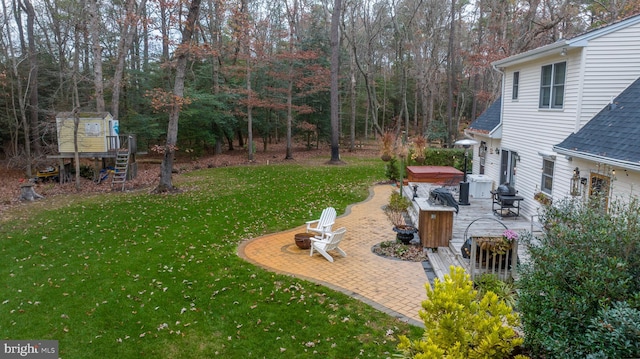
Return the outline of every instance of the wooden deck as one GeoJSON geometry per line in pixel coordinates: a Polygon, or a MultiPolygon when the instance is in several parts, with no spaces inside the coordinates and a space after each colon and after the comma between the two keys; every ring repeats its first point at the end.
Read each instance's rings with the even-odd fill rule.
{"type": "MultiPolygon", "coordinates": [[[[448,247],[440,247],[435,250],[428,250],[431,264],[437,276],[442,279],[445,274],[449,274],[449,265],[461,266],[469,270],[469,260],[462,257],[461,249],[466,237],[475,236],[500,235],[507,228],[519,233],[530,232],[539,233],[539,228],[535,222],[532,224],[532,218],[527,218],[523,216],[501,218],[493,214],[492,207],[492,199],[479,199],[469,198],[469,206],[459,206],[459,213],[454,213],[453,226],[453,234],[448,247]]],[[[413,198],[413,184],[418,185],[417,195],[424,198],[429,196],[429,192],[435,185],[427,183],[411,183],[403,188],[403,194],[409,198],[413,198]]],[[[525,246],[518,245],[518,256],[521,262],[527,260],[528,256],[525,246]]],[[[417,224],[417,210],[409,210],[412,221],[417,224]]],[[[457,192],[455,188],[451,188],[452,195],[457,198],[457,192]]]]}

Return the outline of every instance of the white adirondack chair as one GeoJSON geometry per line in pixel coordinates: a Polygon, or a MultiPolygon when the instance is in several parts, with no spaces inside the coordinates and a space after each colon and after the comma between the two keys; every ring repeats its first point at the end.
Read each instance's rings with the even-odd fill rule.
{"type": "Polygon", "coordinates": [[[337,216],[336,211],[333,207],[328,207],[323,210],[319,219],[306,222],[307,227],[306,232],[315,233],[321,236],[319,237],[324,237],[326,233],[330,232],[337,216]]]}
{"type": "Polygon", "coordinates": [[[326,233],[324,237],[315,236],[311,238],[311,243],[310,256],[313,256],[314,250],[318,252],[323,256],[330,262],[333,262],[334,260],[332,256],[328,254],[328,251],[333,250],[337,251],[342,257],[346,257],[348,255],[338,246],[344,237],[346,233],[346,228],[342,227],[337,230],[333,232],[326,233]]]}

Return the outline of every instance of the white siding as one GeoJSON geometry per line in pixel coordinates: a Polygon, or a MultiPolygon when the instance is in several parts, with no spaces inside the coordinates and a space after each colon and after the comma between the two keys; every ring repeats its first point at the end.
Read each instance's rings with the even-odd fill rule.
{"type": "MultiPolygon", "coordinates": [[[[543,158],[540,153],[553,155],[552,147],[561,142],[576,129],[576,120],[582,126],[607,105],[612,98],[618,95],[635,80],[640,76],[640,23],[602,36],[592,40],[582,49],[573,49],[565,56],[555,53],[543,58],[520,64],[504,69],[503,120],[501,147],[516,152],[520,155],[515,180],[515,187],[525,199],[522,203],[522,213],[527,216],[535,214],[541,205],[533,199],[533,195],[540,189],[543,158]],[[540,76],[542,66],[563,61],[567,63],[565,80],[564,107],[560,109],[539,109],[540,76]],[[514,71],[520,71],[518,99],[512,100],[512,83],[514,71]]],[[[589,171],[595,171],[596,164],[592,162],[570,161],[562,155],[555,155],[554,178],[552,196],[556,201],[570,195],[570,183],[574,168],[578,165],[583,175],[588,177],[589,171]]],[[[640,174],[634,173],[621,180],[619,172],[613,187],[615,195],[626,194],[640,191],[640,188],[634,188],[632,183],[640,184],[637,180],[640,174]]],[[[500,156],[491,161],[487,158],[485,171],[497,182],[500,177],[500,156]]]]}
{"type": "MultiPolygon", "coordinates": [[[[526,64],[513,69],[507,69],[505,79],[511,79],[513,71],[520,71],[520,88],[518,100],[510,100],[509,95],[504,96],[503,131],[502,146],[506,149],[517,152],[521,159],[516,165],[515,187],[525,199],[522,203],[522,212],[526,215],[535,214],[540,204],[533,200],[533,196],[540,189],[543,158],[539,152],[552,154],[552,147],[568,136],[575,129],[576,105],[577,91],[579,79],[579,53],[575,52],[566,56],[562,56],[558,53],[550,57],[526,64]],[[542,66],[564,61],[567,63],[563,109],[539,109],[540,80],[542,66]]],[[[565,179],[558,179],[567,169],[566,159],[561,156],[556,156],[554,171],[554,179],[553,194],[564,190],[562,184],[565,179]]]]}
{"type": "Polygon", "coordinates": [[[585,73],[582,102],[581,127],[609,103],[611,99],[619,94],[640,76],[640,23],[603,36],[589,42],[586,50],[585,73]]]}
{"type": "MultiPolygon", "coordinates": [[[[477,134],[475,138],[479,143],[482,141],[486,142],[487,146],[487,151],[485,157],[485,175],[493,179],[492,190],[497,187],[497,179],[499,179],[500,163],[500,156],[499,152],[494,151],[500,148],[500,140],[482,136],[477,134]]],[[[480,158],[478,154],[478,150],[479,146],[473,146],[474,153],[473,151],[472,174],[479,174],[480,164],[480,158]]]]}

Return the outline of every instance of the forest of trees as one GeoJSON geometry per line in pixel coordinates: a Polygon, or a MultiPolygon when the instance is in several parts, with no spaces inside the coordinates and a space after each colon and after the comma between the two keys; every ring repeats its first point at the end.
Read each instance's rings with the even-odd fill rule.
{"type": "MultiPolygon", "coordinates": [[[[15,167],[28,167],[39,164],[56,151],[55,115],[60,112],[109,111],[120,123],[121,133],[136,133],[140,147],[166,146],[173,124],[178,134],[171,145],[192,151],[197,155],[247,147],[249,156],[276,141],[287,141],[287,157],[291,158],[291,140],[297,136],[311,136],[316,141],[328,142],[331,137],[330,105],[331,43],[330,31],[335,0],[2,0],[0,50],[0,157],[15,167]]],[[[501,74],[491,67],[492,61],[565,38],[640,12],[640,0],[474,0],[342,0],[339,15],[339,69],[339,137],[343,146],[351,149],[357,139],[375,138],[386,131],[420,134],[450,145],[461,129],[478,115],[499,95],[501,74]]]]}

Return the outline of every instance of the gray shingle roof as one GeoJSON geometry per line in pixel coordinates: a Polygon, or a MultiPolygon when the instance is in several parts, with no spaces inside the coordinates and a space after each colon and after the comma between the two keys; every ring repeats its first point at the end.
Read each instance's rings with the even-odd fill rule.
{"type": "Polygon", "coordinates": [[[479,133],[489,133],[495,129],[500,123],[501,101],[501,97],[496,100],[475,120],[468,126],[468,130],[479,133]]]}
{"type": "Polygon", "coordinates": [[[576,133],[572,134],[559,144],[554,147],[560,152],[564,149],[574,153],[597,156],[619,161],[637,164],[640,162],[640,77],[614,99],[612,104],[605,107],[576,133]]]}

